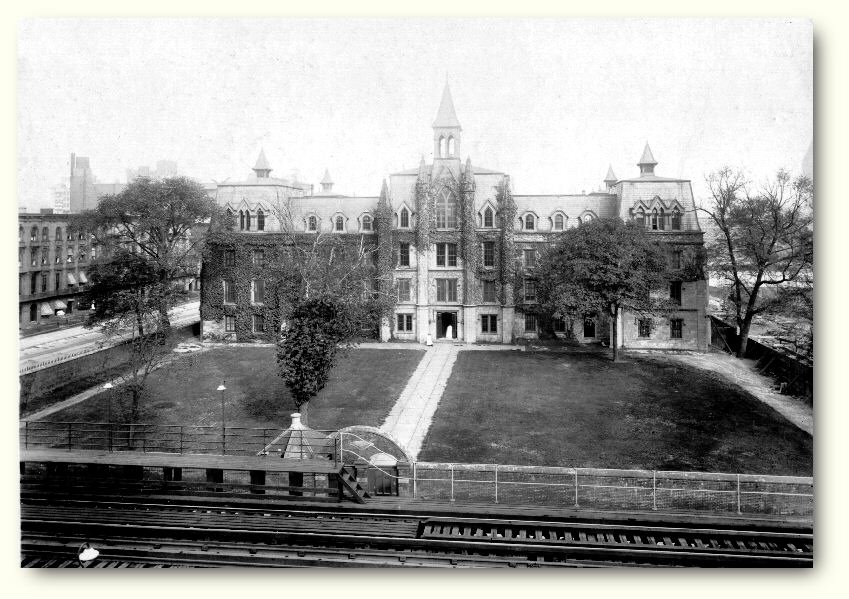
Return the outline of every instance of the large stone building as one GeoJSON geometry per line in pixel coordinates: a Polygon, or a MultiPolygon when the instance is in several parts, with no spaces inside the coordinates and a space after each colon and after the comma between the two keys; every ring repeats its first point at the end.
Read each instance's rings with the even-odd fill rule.
{"type": "MultiPolygon", "coordinates": [[[[218,185],[217,200],[234,214],[247,251],[234,254],[228,266],[234,272],[257,266],[238,262],[236,255],[249,259],[251,245],[260,243],[260,236],[286,229],[299,234],[356,236],[376,247],[392,247],[392,279],[398,294],[390,324],[381,327],[380,338],[419,341],[449,338],[459,341],[513,343],[519,338],[537,338],[544,316],[537,309],[533,270],[540,247],[564,230],[596,218],[637,219],[668,244],[670,260],[682,277],[671,284],[670,295],[681,307],[668,318],[643,319],[627,314],[620,315],[620,345],[626,347],[706,350],[709,339],[707,312],[707,285],[698,268],[687,268],[697,261],[704,246],[689,181],[655,175],[656,162],[647,143],[638,164],[639,176],[619,180],[609,168],[604,181],[606,191],[586,194],[512,195],[509,174],[461,161],[463,134],[447,84],[432,129],[434,159],[430,164],[423,159],[417,168],[391,174],[379,197],[351,197],[333,194],[329,172],[321,182],[322,192],[313,196],[311,187],[270,176],[271,168],[262,152],[254,169],[256,176],[249,181],[218,185]],[[388,207],[392,215],[389,231],[376,226],[379,211],[388,207]]],[[[242,341],[239,331],[248,331],[251,338],[273,338],[278,324],[263,314],[263,302],[254,302],[253,281],[230,276],[227,271],[210,270],[203,282],[205,290],[225,287],[224,293],[210,293],[200,306],[205,335],[242,341]],[[246,305],[227,317],[226,303],[246,305]],[[255,325],[237,326],[238,320],[249,316],[255,325]]],[[[562,336],[570,325],[572,336],[580,342],[609,341],[609,326],[596,315],[588,315],[580,322],[553,322],[552,330],[562,336]]]]}

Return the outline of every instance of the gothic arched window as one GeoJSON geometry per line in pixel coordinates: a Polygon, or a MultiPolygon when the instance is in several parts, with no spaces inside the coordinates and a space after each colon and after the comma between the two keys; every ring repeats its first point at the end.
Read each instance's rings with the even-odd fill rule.
{"type": "Polygon", "coordinates": [[[642,227],[646,226],[645,218],[645,214],[644,210],[641,208],[637,211],[635,219],[638,224],[642,227]]]}
{"type": "Polygon", "coordinates": [[[556,214],[554,218],[554,229],[559,231],[564,229],[564,222],[563,215],[561,214],[556,214]]]}
{"type": "Polygon", "coordinates": [[[447,152],[448,156],[454,156],[455,150],[455,141],[452,135],[448,138],[447,147],[447,152]]]}
{"type": "Polygon", "coordinates": [[[534,230],[535,228],[535,222],[533,214],[529,214],[525,216],[524,222],[524,226],[525,230],[534,230]]]}
{"type": "Polygon", "coordinates": [[[265,221],[265,216],[263,210],[260,208],[257,213],[257,230],[264,231],[265,221]]]}
{"type": "Polygon", "coordinates": [[[251,228],[251,215],[249,210],[247,210],[245,214],[246,216],[246,230],[250,230],[251,228]]]}
{"type": "Polygon", "coordinates": [[[457,228],[457,203],[456,199],[449,189],[443,188],[436,200],[436,227],[453,229],[457,228]]]}
{"type": "Polygon", "coordinates": [[[241,209],[239,212],[240,218],[240,230],[244,230],[245,226],[245,217],[244,213],[241,209]]]}
{"type": "Polygon", "coordinates": [[[658,212],[656,208],[652,210],[651,217],[651,229],[654,230],[658,230],[659,225],[658,222],[658,212]]]}
{"type": "Polygon", "coordinates": [[[339,232],[340,232],[344,230],[344,220],[342,216],[338,215],[335,219],[335,230],[339,232]]]}
{"type": "Polygon", "coordinates": [[[494,226],[494,216],[493,211],[491,207],[487,207],[484,212],[483,219],[483,223],[484,227],[490,228],[494,226]]]}
{"type": "Polygon", "coordinates": [[[314,216],[310,216],[308,219],[308,230],[312,232],[317,231],[317,218],[314,216]]]}
{"type": "Polygon", "coordinates": [[[446,138],[441,136],[439,140],[439,157],[445,157],[446,155],[446,138]]]}
{"type": "Polygon", "coordinates": [[[681,230],[681,216],[679,211],[676,207],[672,212],[671,223],[671,230],[681,230]]]}
{"type": "Polygon", "coordinates": [[[658,225],[659,230],[665,230],[666,226],[666,218],[665,213],[663,208],[660,208],[659,214],[658,225]]]}
{"type": "Polygon", "coordinates": [[[409,212],[406,207],[403,207],[400,213],[400,228],[409,228],[409,212]]]}

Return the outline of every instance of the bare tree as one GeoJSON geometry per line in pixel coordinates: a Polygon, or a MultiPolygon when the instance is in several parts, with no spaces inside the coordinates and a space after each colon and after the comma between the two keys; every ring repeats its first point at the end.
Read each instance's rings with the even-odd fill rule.
{"type": "Polygon", "coordinates": [[[710,270],[714,276],[724,281],[730,288],[730,302],[735,312],[735,319],[740,332],[740,343],[736,356],[744,357],[752,323],[755,318],[776,308],[784,293],[763,293],[764,288],[789,289],[801,285],[806,277],[812,282],[813,268],[813,225],[812,210],[813,184],[808,177],[792,178],[788,171],[780,170],[773,179],[755,188],[739,171],[724,167],[706,177],[712,198],[709,206],[699,209],[710,217],[718,230],[718,236],[708,244],[710,270]]]}

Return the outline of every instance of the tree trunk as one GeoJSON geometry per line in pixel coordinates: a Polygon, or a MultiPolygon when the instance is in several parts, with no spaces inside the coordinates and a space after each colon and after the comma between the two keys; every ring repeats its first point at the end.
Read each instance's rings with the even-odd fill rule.
{"type": "Polygon", "coordinates": [[[741,358],[745,357],[749,335],[752,318],[749,314],[744,319],[740,328],[739,345],[736,355],[737,358],[741,358]]]}
{"type": "Polygon", "coordinates": [[[618,307],[613,310],[613,315],[611,319],[611,328],[612,332],[611,337],[611,344],[613,359],[614,362],[618,362],[621,361],[619,356],[618,339],[618,324],[617,320],[618,312],[618,307]]]}

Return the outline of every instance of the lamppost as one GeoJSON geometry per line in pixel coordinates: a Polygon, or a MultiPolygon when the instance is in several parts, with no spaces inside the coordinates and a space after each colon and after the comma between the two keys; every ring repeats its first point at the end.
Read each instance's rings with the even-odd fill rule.
{"type": "Polygon", "coordinates": [[[225,455],[226,448],[225,425],[225,402],[224,393],[226,390],[224,383],[227,381],[222,381],[222,384],[218,386],[217,391],[221,392],[220,393],[221,401],[221,433],[222,451],[222,455],[225,455]]]}
{"type": "Polygon", "coordinates": [[[111,453],[112,450],[112,434],[111,411],[111,396],[112,398],[111,390],[113,386],[111,382],[107,382],[103,385],[103,389],[106,391],[107,401],[107,428],[108,444],[108,448],[111,453]]]}

